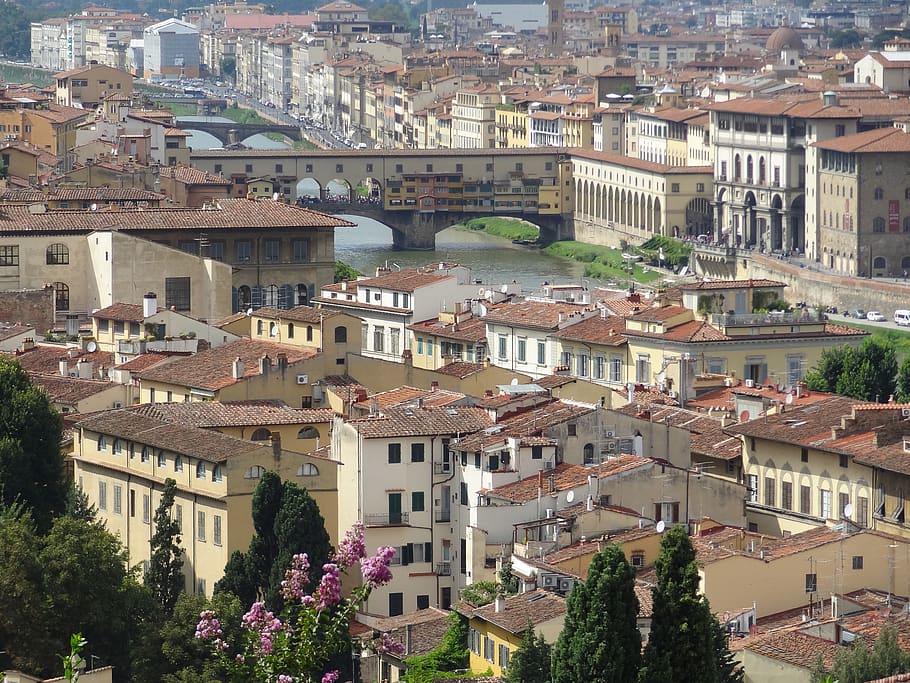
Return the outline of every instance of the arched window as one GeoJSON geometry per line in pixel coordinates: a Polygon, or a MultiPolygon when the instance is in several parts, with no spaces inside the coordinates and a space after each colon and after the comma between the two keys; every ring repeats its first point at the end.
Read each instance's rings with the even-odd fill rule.
{"type": "Polygon", "coordinates": [[[594,461],[594,446],[591,442],[584,445],[583,451],[584,463],[587,464],[592,464],[594,461]]]}
{"type": "Polygon", "coordinates": [[[98,439],[98,450],[101,451],[105,451],[106,449],[106,438],[104,435],[100,435],[98,439]]]}
{"type": "Polygon", "coordinates": [[[273,337],[277,337],[279,333],[279,326],[277,322],[271,322],[269,326],[269,336],[273,337]]]}
{"type": "Polygon", "coordinates": [[[262,477],[265,472],[265,468],[259,465],[255,465],[248,468],[244,473],[244,479],[258,479],[262,477]]]}
{"type": "Polygon", "coordinates": [[[297,305],[307,305],[309,300],[309,290],[307,284],[299,284],[296,286],[297,298],[297,305]]]}
{"type": "Polygon", "coordinates": [[[734,160],[734,181],[737,182],[741,180],[741,158],[739,154],[736,154],[734,160]]]}
{"type": "Polygon", "coordinates": [[[287,335],[289,339],[293,339],[294,337],[294,324],[292,323],[288,323],[288,333],[287,335]]]}
{"type": "Polygon", "coordinates": [[[874,217],[873,220],[873,232],[877,233],[881,233],[885,232],[885,219],[882,217],[874,217]]]}
{"type": "Polygon", "coordinates": [[[257,320],[257,335],[262,335],[264,331],[264,321],[260,320],[257,320]]]}
{"type": "Polygon", "coordinates": [[[314,439],[319,438],[319,433],[316,427],[308,426],[301,429],[298,433],[297,438],[300,439],[314,439]]]}
{"type": "Polygon", "coordinates": [[[910,199],[910,187],[906,188],[905,189],[905,199],[910,199]]]}
{"type": "Polygon", "coordinates": [[[310,463],[304,463],[298,468],[297,473],[298,476],[303,476],[307,477],[314,476],[318,476],[319,472],[318,468],[314,465],[310,463]]]}
{"type": "Polygon", "coordinates": [[[751,184],[753,181],[753,157],[750,155],[748,155],[746,165],[746,181],[751,184]]]}
{"type": "Polygon", "coordinates": [[[902,257],[901,264],[901,269],[904,270],[910,270],[910,257],[906,256],[902,257]]]}
{"type": "Polygon", "coordinates": [[[883,270],[886,268],[886,259],[883,257],[875,257],[873,261],[873,268],[883,270]]]}
{"type": "Polygon", "coordinates": [[[183,472],[183,467],[182,456],[176,453],[174,463],[174,472],[183,472]]]}
{"type": "Polygon", "coordinates": [[[339,326],[335,328],[334,335],[335,343],[347,343],[347,328],[344,326],[339,326]]]}
{"type": "Polygon", "coordinates": [[[150,462],[150,448],[147,446],[143,446],[141,453],[141,462],[150,462]]]}
{"type": "Polygon", "coordinates": [[[122,453],[122,445],[120,439],[114,438],[112,446],[112,454],[118,455],[122,453]]]}
{"type": "Polygon", "coordinates": [[[279,287],[273,284],[263,288],[263,298],[262,305],[266,307],[275,307],[278,305],[279,287]]]}
{"type": "Polygon", "coordinates": [[[306,329],[306,341],[310,342],[313,341],[313,327],[309,324],[306,329]]]}
{"type": "Polygon", "coordinates": [[[206,479],[206,471],[205,462],[200,460],[196,466],[196,479],[206,479]]]}
{"type": "Polygon", "coordinates": [[[260,441],[269,440],[271,437],[271,431],[266,428],[257,428],[253,433],[251,437],[251,441],[260,441]]]}
{"type": "Polygon", "coordinates": [[[223,467],[219,464],[214,464],[212,471],[212,482],[221,482],[223,478],[223,467]]]}
{"type": "Polygon", "coordinates": [[[879,187],[877,187],[874,191],[874,199],[879,200],[883,199],[883,189],[879,187]]]}
{"type": "Polygon", "coordinates": [[[238,288],[238,307],[240,311],[244,311],[251,305],[251,287],[243,285],[238,288]]]}
{"type": "Polygon", "coordinates": [[[764,157],[760,157],[759,160],[758,183],[763,185],[766,181],[766,161],[764,157]]]}
{"type": "Polygon", "coordinates": [[[46,265],[64,265],[69,264],[69,249],[65,244],[59,243],[54,243],[47,247],[46,254],[46,265]]]}
{"type": "Polygon", "coordinates": [[[157,454],[157,466],[160,468],[164,468],[166,465],[166,455],[163,450],[159,450],[157,454]]]}
{"type": "Polygon", "coordinates": [[[908,216],[903,219],[903,232],[906,233],[910,233],[910,216],[908,216]]]}
{"type": "Polygon", "coordinates": [[[70,289],[65,283],[59,282],[55,282],[53,285],[55,292],[55,303],[57,311],[68,311],[70,308],[70,289]]]}

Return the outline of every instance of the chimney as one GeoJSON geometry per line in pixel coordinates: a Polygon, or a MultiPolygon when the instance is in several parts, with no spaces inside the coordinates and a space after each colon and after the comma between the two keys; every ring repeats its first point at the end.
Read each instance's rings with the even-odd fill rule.
{"type": "Polygon", "coordinates": [[[77,364],[77,369],[79,378],[86,379],[91,379],[93,370],[93,363],[89,361],[80,360],[77,364]]]}
{"type": "Polygon", "coordinates": [[[565,313],[561,311],[558,314],[558,322],[562,324],[565,320],[565,313]]]}
{"type": "Polygon", "coordinates": [[[143,318],[149,318],[157,313],[157,295],[153,292],[147,292],[143,298],[143,318]]]}
{"type": "Polygon", "coordinates": [[[437,391],[439,386],[439,384],[437,380],[433,380],[432,382],[431,380],[431,385],[430,390],[433,391],[437,391]]]}
{"type": "Polygon", "coordinates": [[[276,460],[280,460],[281,456],[282,449],[281,444],[281,437],[279,432],[273,431],[271,434],[271,444],[273,456],[276,460]]]}
{"type": "Polygon", "coordinates": [[[271,366],[271,361],[270,357],[265,353],[259,360],[259,374],[264,375],[268,373],[271,366]]]}
{"type": "Polygon", "coordinates": [[[502,595],[497,595],[495,602],[495,612],[500,613],[504,612],[506,608],[505,599],[502,595]]]}
{"type": "Polygon", "coordinates": [[[411,652],[412,624],[407,624],[406,627],[405,637],[405,641],[404,645],[405,649],[404,654],[408,656],[411,652]]]}
{"type": "Polygon", "coordinates": [[[286,352],[278,352],[276,356],[277,360],[277,364],[280,371],[285,371],[287,367],[288,363],[287,356],[286,352]]]}
{"type": "Polygon", "coordinates": [[[238,380],[243,378],[245,371],[244,364],[240,357],[236,357],[232,362],[232,375],[233,379],[238,380]]]}
{"type": "Polygon", "coordinates": [[[68,363],[66,359],[61,359],[58,363],[58,370],[60,375],[64,377],[68,377],[68,363]]]}

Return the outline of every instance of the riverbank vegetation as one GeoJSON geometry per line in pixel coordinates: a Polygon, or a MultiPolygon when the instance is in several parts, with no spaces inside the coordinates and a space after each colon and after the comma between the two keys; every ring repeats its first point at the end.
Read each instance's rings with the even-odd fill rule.
{"type": "Polygon", "coordinates": [[[462,225],[467,229],[473,231],[480,231],[495,236],[513,240],[519,240],[536,241],[540,235],[540,231],[537,226],[519,219],[492,217],[471,219],[462,225]]]}
{"type": "Polygon", "coordinates": [[[574,241],[554,242],[544,250],[551,255],[567,258],[584,263],[584,277],[606,280],[627,280],[631,278],[640,283],[648,283],[656,281],[661,277],[661,273],[642,263],[629,258],[627,253],[615,248],[597,245],[592,245],[574,241]]]}

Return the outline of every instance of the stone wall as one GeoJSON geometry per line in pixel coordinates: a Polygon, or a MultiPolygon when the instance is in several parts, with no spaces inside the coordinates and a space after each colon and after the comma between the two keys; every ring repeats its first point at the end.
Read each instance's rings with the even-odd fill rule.
{"type": "Polygon", "coordinates": [[[49,286],[42,289],[23,289],[3,291],[0,295],[0,322],[19,323],[33,326],[39,335],[54,328],[54,288],[49,286]]]}

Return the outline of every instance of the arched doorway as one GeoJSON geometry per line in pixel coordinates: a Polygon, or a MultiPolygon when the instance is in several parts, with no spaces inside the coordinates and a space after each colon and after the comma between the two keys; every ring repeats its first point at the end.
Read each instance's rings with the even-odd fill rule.
{"type": "Polygon", "coordinates": [[[801,253],[805,253],[805,203],[804,196],[800,195],[791,202],[789,218],[789,226],[790,242],[786,248],[791,251],[801,253]]]}
{"type": "Polygon", "coordinates": [[[783,212],[783,203],[780,195],[775,194],[772,199],[771,204],[770,229],[770,241],[769,248],[773,251],[782,249],[783,243],[782,224],[783,212]]]}
{"type": "Polygon", "coordinates": [[[742,246],[753,248],[757,242],[757,219],[755,207],[756,205],[756,199],[754,193],[750,191],[745,194],[744,201],[742,246]]]}

